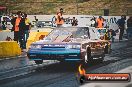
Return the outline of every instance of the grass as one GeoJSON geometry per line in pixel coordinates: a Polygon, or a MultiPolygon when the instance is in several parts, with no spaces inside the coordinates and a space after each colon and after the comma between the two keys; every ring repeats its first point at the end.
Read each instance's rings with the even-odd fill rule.
{"type": "Polygon", "coordinates": [[[0,4],[0,5],[4,5],[8,7],[12,12],[15,11],[20,10],[24,11],[29,14],[56,14],[57,10],[59,10],[59,8],[63,8],[65,13],[63,14],[67,14],[72,15],[76,14],[77,10],[77,5],[76,1],[78,2],[78,11],[80,15],[83,14],[90,15],[94,15],[98,14],[99,15],[103,15],[103,9],[108,8],[106,9],[110,9],[110,15],[121,15],[121,13],[124,14],[128,15],[130,14],[131,15],[132,14],[130,10],[128,14],[126,13],[128,12],[123,10],[129,10],[132,8],[132,4],[131,6],[132,0],[6,0],[2,0],[0,4]]]}

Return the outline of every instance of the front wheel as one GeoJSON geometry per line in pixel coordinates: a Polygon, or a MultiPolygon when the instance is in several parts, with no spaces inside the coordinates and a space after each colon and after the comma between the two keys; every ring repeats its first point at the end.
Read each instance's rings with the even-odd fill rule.
{"type": "Polygon", "coordinates": [[[101,63],[104,61],[104,56],[105,58],[104,53],[99,60],[98,58],[98,62],[101,63]]]}
{"type": "Polygon", "coordinates": [[[38,64],[42,64],[43,62],[43,60],[35,60],[35,63],[38,64]]]}

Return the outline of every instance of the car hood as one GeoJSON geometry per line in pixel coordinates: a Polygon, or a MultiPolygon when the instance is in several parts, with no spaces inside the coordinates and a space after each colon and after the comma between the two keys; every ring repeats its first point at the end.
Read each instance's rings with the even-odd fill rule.
{"type": "Polygon", "coordinates": [[[83,40],[85,39],[75,38],[77,39],[72,39],[72,40],[68,42],[64,42],[61,40],[57,40],[53,41],[49,40],[43,40],[37,41],[31,44],[81,44],[93,42],[101,42],[98,40],[93,40],[89,39],[85,40],[87,39],[83,40]]]}
{"type": "Polygon", "coordinates": [[[65,44],[63,45],[68,44],[66,45],[70,44],[79,45],[82,43],[76,42],[54,42],[42,40],[38,41],[33,43],[31,43],[35,45],[36,44],[41,44],[39,45],[46,44],[61,44],[59,45],[63,44],[61,45],[65,44]]]}

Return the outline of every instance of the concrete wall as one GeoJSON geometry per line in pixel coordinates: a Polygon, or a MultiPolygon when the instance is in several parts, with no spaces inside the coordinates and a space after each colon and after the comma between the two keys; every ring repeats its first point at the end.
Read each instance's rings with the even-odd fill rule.
{"type": "MultiPolygon", "coordinates": [[[[78,19],[78,26],[90,26],[91,24],[91,20],[90,22],[91,18],[93,18],[93,15],[63,15],[64,18],[68,18],[68,16],[71,20],[74,16],[75,17],[78,19]]],[[[103,16],[101,17],[105,18],[111,29],[115,29],[116,30],[118,28],[117,23],[116,25],[117,20],[121,18],[120,16],[103,16]]],[[[35,20],[34,16],[36,16],[36,18],[40,21],[52,21],[52,20],[55,15],[28,15],[28,16],[32,23],[32,21],[36,21],[35,20]]],[[[94,16],[94,17],[98,18],[98,16],[94,16]]],[[[127,18],[128,20],[128,15],[127,18]]]]}

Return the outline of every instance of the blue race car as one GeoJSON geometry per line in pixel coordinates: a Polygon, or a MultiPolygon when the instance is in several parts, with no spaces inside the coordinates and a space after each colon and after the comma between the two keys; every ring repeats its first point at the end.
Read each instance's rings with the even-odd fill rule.
{"type": "Polygon", "coordinates": [[[97,39],[99,39],[98,37],[93,30],[94,29],[90,29],[87,27],[67,27],[65,28],[56,28],[51,31],[48,36],[44,38],[44,39],[31,44],[31,45],[27,53],[28,58],[35,61],[36,64],[40,64],[43,63],[43,60],[57,60],[62,62],[63,61],[82,61],[86,62],[89,61],[93,61],[95,59],[101,60],[102,61],[104,57],[104,49],[99,43],[97,39]]]}

